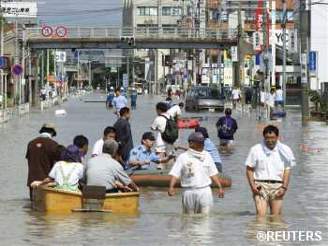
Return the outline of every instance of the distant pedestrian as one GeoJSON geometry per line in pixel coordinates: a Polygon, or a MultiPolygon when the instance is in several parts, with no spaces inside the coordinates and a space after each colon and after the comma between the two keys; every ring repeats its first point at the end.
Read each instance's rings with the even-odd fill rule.
{"type": "Polygon", "coordinates": [[[137,95],[138,97],[137,92],[138,91],[134,88],[132,88],[131,97],[130,95],[131,109],[134,110],[135,110],[137,105],[137,95]]]}
{"type": "Polygon", "coordinates": [[[201,133],[197,132],[191,134],[188,139],[189,145],[189,149],[178,157],[169,174],[171,177],[170,184],[168,192],[169,196],[175,195],[175,185],[179,178],[183,189],[182,200],[183,212],[187,214],[208,214],[213,204],[212,190],[210,186],[213,181],[219,189],[218,194],[222,199],[224,195],[224,190],[223,190],[217,175],[218,171],[210,155],[207,151],[204,151],[204,143],[205,139],[201,133]]]}
{"type": "Polygon", "coordinates": [[[119,118],[120,116],[120,110],[125,107],[127,107],[128,102],[125,96],[121,95],[120,89],[116,89],[115,94],[115,96],[112,102],[113,107],[114,107],[115,113],[119,118]]]}
{"type": "Polygon", "coordinates": [[[220,139],[220,145],[223,146],[228,147],[228,148],[232,146],[234,139],[234,135],[238,128],[238,127],[237,123],[235,119],[231,117],[232,111],[230,108],[226,108],[225,111],[225,116],[221,117],[217,122],[216,125],[218,132],[218,136],[220,139]]]}
{"type": "Polygon", "coordinates": [[[275,93],[275,106],[279,106],[277,105],[283,106],[284,102],[283,97],[283,91],[280,86],[277,86],[277,89],[275,93]]]}
{"type": "Polygon", "coordinates": [[[112,107],[113,107],[112,102],[114,98],[115,94],[114,92],[114,88],[112,87],[110,87],[110,89],[106,99],[106,108],[108,109],[112,107]]]}
{"type": "Polygon", "coordinates": [[[29,142],[27,147],[26,158],[28,162],[28,174],[27,185],[30,189],[30,198],[32,201],[32,192],[31,183],[35,181],[41,181],[48,177],[50,171],[56,162],[60,160],[61,156],[61,153],[64,149],[64,147],[60,145],[55,141],[53,139],[57,134],[54,124],[48,123],[42,126],[39,132],[40,136],[29,142]]]}
{"type": "Polygon", "coordinates": [[[264,141],[252,147],[245,162],[247,177],[253,196],[256,208],[257,215],[263,218],[266,214],[267,208],[269,206],[271,211],[271,215],[281,215],[283,198],[287,191],[292,167],[295,166],[295,158],[291,149],[287,145],[283,144],[278,140],[279,136],[279,129],[274,126],[270,125],[264,128],[263,133],[264,141]]]}
{"type": "Polygon", "coordinates": [[[127,163],[131,149],[133,148],[133,142],[130,123],[129,122],[131,115],[130,109],[126,107],[122,107],[120,111],[120,118],[115,122],[114,127],[116,130],[117,137],[117,141],[120,143],[120,147],[118,151],[118,152],[121,156],[125,164],[127,163]]]}
{"type": "Polygon", "coordinates": [[[240,93],[241,94],[240,90],[236,85],[232,91],[232,96],[233,108],[235,109],[238,102],[239,104],[241,97],[240,93]]]}

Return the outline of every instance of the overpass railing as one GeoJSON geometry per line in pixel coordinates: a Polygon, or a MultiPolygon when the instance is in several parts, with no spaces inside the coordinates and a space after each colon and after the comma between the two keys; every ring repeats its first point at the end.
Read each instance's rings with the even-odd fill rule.
{"type": "Polygon", "coordinates": [[[216,28],[194,29],[175,27],[160,28],[154,27],[139,27],[133,28],[111,27],[58,27],[54,29],[50,27],[40,27],[36,28],[27,28],[25,36],[27,40],[40,39],[60,39],[64,38],[69,39],[119,39],[123,37],[132,37],[138,40],[146,39],[159,40],[175,40],[179,39],[183,40],[187,39],[200,40],[206,40],[210,39],[215,40],[228,40],[237,38],[237,29],[230,29],[220,30],[216,28]]]}

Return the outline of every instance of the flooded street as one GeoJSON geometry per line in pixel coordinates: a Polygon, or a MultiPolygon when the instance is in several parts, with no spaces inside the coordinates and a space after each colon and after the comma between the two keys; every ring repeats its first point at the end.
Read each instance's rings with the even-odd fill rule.
{"type": "MultiPolygon", "coordinates": [[[[287,143],[293,150],[297,160],[297,166],[293,169],[290,185],[283,205],[283,222],[256,223],[255,209],[245,174],[244,162],[251,146],[262,140],[262,129],[267,123],[255,121],[255,117],[238,113],[232,115],[238,120],[239,128],[237,133],[235,150],[232,155],[223,155],[223,172],[232,177],[232,187],[226,190],[225,199],[214,198],[215,205],[209,218],[181,216],[181,192],[174,197],[168,197],[166,189],[147,188],[141,190],[140,205],[140,213],[134,216],[127,216],[108,214],[72,214],[63,216],[49,215],[30,211],[26,184],[27,164],[25,158],[26,144],[37,135],[43,122],[54,122],[57,127],[57,142],[67,145],[71,143],[75,135],[83,134],[90,139],[89,152],[96,140],[100,138],[105,127],[114,123],[116,119],[112,111],[106,111],[104,103],[85,103],[79,99],[71,99],[61,107],[51,109],[42,114],[35,112],[0,127],[0,165],[1,169],[0,176],[1,193],[0,202],[0,234],[1,245],[139,245],[298,245],[302,243],[287,242],[278,244],[259,242],[256,237],[257,231],[273,230],[304,231],[322,231],[322,242],[304,242],[304,245],[328,245],[328,191],[328,162],[328,127],[325,123],[313,122],[302,128],[300,112],[296,110],[288,111],[288,116],[283,122],[274,122],[280,129],[283,142],[287,143]],[[65,117],[55,117],[54,110],[62,107],[68,112],[65,117]]],[[[142,133],[149,130],[155,115],[155,105],[161,98],[141,95],[138,99],[138,109],[132,113],[131,125],[133,134],[134,145],[139,144],[142,133]]],[[[218,144],[215,127],[216,119],[222,114],[203,112],[201,116],[207,116],[207,120],[203,121],[201,125],[208,128],[212,140],[218,144]]],[[[191,131],[183,130],[181,139],[186,139],[187,134],[191,131]]]]}

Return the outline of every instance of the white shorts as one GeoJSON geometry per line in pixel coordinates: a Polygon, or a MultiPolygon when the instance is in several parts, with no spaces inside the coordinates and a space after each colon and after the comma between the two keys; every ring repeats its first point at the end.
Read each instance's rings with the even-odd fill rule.
{"type": "Polygon", "coordinates": [[[209,187],[202,188],[196,189],[198,188],[192,189],[184,189],[182,196],[182,198],[183,212],[187,214],[200,214],[198,213],[208,214],[213,204],[213,200],[212,191],[210,187],[208,186],[209,187]]]}

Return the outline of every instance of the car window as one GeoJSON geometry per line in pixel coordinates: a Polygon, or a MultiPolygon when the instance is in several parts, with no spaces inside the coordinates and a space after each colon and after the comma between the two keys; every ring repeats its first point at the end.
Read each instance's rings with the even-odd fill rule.
{"type": "Polygon", "coordinates": [[[210,91],[210,98],[219,98],[220,97],[220,93],[218,89],[214,88],[211,88],[210,91]]]}

